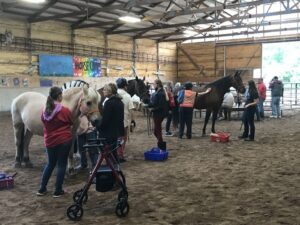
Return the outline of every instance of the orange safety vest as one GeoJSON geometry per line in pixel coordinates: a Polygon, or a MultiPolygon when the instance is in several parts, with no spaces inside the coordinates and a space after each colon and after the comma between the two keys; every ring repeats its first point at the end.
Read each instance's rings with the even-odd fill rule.
{"type": "Polygon", "coordinates": [[[192,108],[194,105],[196,94],[196,92],[189,90],[185,90],[184,93],[184,99],[182,103],[181,102],[180,107],[188,107],[192,108]]]}

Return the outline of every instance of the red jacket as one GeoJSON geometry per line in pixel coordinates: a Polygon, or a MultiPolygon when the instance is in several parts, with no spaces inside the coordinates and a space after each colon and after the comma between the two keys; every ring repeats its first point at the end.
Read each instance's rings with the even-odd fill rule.
{"type": "Polygon", "coordinates": [[[62,106],[60,110],[50,120],[45,119],[44,113],[42,113],[41,118],[42,121],[44,125],[44,142],[46,147],[54,147],[54,146],[68,142],[72,140],[72,136],[71,127],[73,123],[72,120],[72,115],[69,109],[63,106],[62,106]]]}
{"type": "Polygon", "coordinates": [[[266,99],[266,87],[264,83],[259,83],[258,86],[259,97],[264,100],[266,99]]]}

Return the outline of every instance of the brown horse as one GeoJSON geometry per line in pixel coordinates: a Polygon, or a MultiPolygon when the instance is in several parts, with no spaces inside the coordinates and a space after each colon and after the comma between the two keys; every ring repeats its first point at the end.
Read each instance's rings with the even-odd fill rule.
{"type": "Polygon", "coordinates": [[[211,88],[211,90],[208,94],[196,97],[194,108],[199,109],[206,109],[205,123],[204,124],[202,132],[202,136],[206,136],[206,127],[210,117],[211,113],[213,112],[211,133],[215,133],[215,122],[217,118],[218,113],[223,101],[224,94],[228,91],[230,87],[234,87],[238,92],[243,93],[245,92],[245,88],[242,80],[240,75],[241,73],[242,72],[238,71],[233,75],[226,76],[206,85],[204,89],[211,88]]]}

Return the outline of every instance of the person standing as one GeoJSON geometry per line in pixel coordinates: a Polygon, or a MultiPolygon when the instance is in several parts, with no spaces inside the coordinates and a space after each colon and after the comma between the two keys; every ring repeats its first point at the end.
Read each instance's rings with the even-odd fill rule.
{"type": "MultiPolygon", "coordinates": [[[[169,100],[169,106],[167,118],[166,127],[166,131],[165,136],[173,136],[173,134],[170,130],[170,128],[173,116],[173,111],[175,106],[175,102],[173,94],[172,85],[171,83],[168,83],[166,87],[166,92],[168,96],[169,100]]],[[[175,129],[174,133],[176,131],[175,129]]]]}
{"type": "Polygon", "coordinates": [[[193,85],[191,82],[186,82],[184,86],[185,88],[186,89],[180,91],[178,95],[178,101],[180,105],[179,112],[179,124],[180,122],[179,129],[179,133],[178,138],[182,139],[183,137],[185,125],[187,126],[187,130],[186,135],[187,139],[191,139],[192,137],[192,128],[193,110],[194,104],[196,97],[196,95],[204,95],[210,92],[211,88],[209,88],[204,92],[196,93],[198,92],[192,91],[193,85]]]}
{"type": "Polygon", "coordinates": [[[271,81],[269,85],[269,87],[271,90],[271,99],[272,115],[269,117],[274,118],[281,118],[280,103],[280,99],[283,95],[283,84],[280,80],[279,81],[277,76],[274,76],[274,77],[271,81]]]}
{"type": "Polygon", "coordinates": [[[162,134],[162,123],[168,112],[168,100],[167,95],[163,87],[161,80],[157,79],[153,83],[155,91],[151,96],[151,100],[148,106],[152,112],[153,114],[154,130],[154,134],[157,140],[157,146],[162,150],[166,150],[166,142],[163,141],[162,134]]]}
{"type": "Polygon", "coordinates": [[[259,114],[261,119],[264,119],[264,102],[266,98],[266,86],[263,81],[263,78],[259,78],[258,81],[258,85],[257,87],[259,96],[259,100],[258,104],[259,114]]]}
{"type": "Polygon", "coordinates": [[[122,137],[123,143],[118,150],[118,154],[120,162],[125,162],[125,147],[129,132],[129,127],[133,122],[135,125],[133,114],[133,109],[135,108],[131,96],[126,92],[128,84],[126,79],[124,78],[117,78],[116,83],[118,88],[117,92],[120,96],[124,105],[124,136],[122,137]]]}
{"type": "Polygon", "coordinates": [[[96,125],[96,127],[99,132],[99,138],[106,138],[105,142],[108,144],[115,145],[120,137],[124,136],[124,105],[122,101],[121,102],[121,97],[117,93],[117,87],[114,83],[109,83],[104,86],[103,91],[104,97],[106,97],[103,107],[102,115],[102,119],[96,125]]]}
{"type": "Polygon", "coordinates": [[[72,141],[72,136],[71,127],[73,123],[71,111],[67,108],[61,105],[62,97],[62,92],[61,88],[57,87],[52,87],[49,92],[45,108],[42,113],[41,118],[44,125],[44,142],[46,147],[48,158],[48,163],[44,169],[41,181],[40,188],[37,193],[38,196],[44,196],[47,192],[47,185],[53,171],[57,164],[57,173],[56,178],[55,189],[53,197],[60,197],[65,193],[62,187],[64,179],[67,163],[68,155],[71,147],[72,141]]]}
{"type": "Polygon", "coordinates": [[[250,80],[249,82],[248,80],[248,90],[247,90],[245,95],[246,99],[245,106],[244,115],[243,113],[242,119],[244,126],[244,130],[243,134],[238,137],[243,139],[246,141],[254,141],[255,133],[254,117],[259,97],[257,89],[254,81],[250,80]]]}

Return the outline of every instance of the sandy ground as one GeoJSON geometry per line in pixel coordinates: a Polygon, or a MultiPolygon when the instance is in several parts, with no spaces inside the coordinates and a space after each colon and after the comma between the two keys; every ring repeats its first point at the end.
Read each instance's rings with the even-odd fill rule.
{"type": "MultiPolygon", "coordinates": [[[[83,206],[84,212],[82,220],[78,222],[70,221],[66,215],[66,208],[72,204],[72,196],[74,192],[82,187],[86,181],[87,173],[81,173],[72,178],[67,178],[64,186],[68,193],[62,198],[54,199],[51,193],[43,197],[36,196],[43,167],[46,162],[46,155],[44,151],[42,138],[35,136],[30,147],[31,159],[34,164],[34,168],[25,168],[17,169],[13,168],[15,150],[13,138],[13,132],[10,115],[1,113],[0,118],[1,135],[0,140],[0,170],[11,174],[18,171],[14,189],[0,191],[0,224],[4,225],[13,224],[118,224],[147,224],[222,225],[280,225],[300,225],[300,160],[299,156],[300,136],[300,114],[289,115],[279,119],[265,119],[265,121],[256,123],[257,132],[255,142],[245,142],[236,138],[240,133],[240,121],[219,121],[216,126],[217,130],[231,132],[230,142],[226,143],[211,142],[209,137],[200,137],[203,119],[194,119],[192,140],[179,140],[175,137],[165,137],[169,150],[169,159],[164,162],[152,162],[144,160],[143,152],[155,145],[155,137],[147,135],[146,119],[141,113],[137,118],[137,128],[130,138],[127,148],[128,161],[121,166],[126,176],[129,193],[130,212],[126,218],[119,218],[114,214],[118,191],[103,193],[96,192],[93,185],[89,192],[89,201],[83,206]]],[[[49,192],[54,190],[54,174],[48,186],[49,192]]]]}

